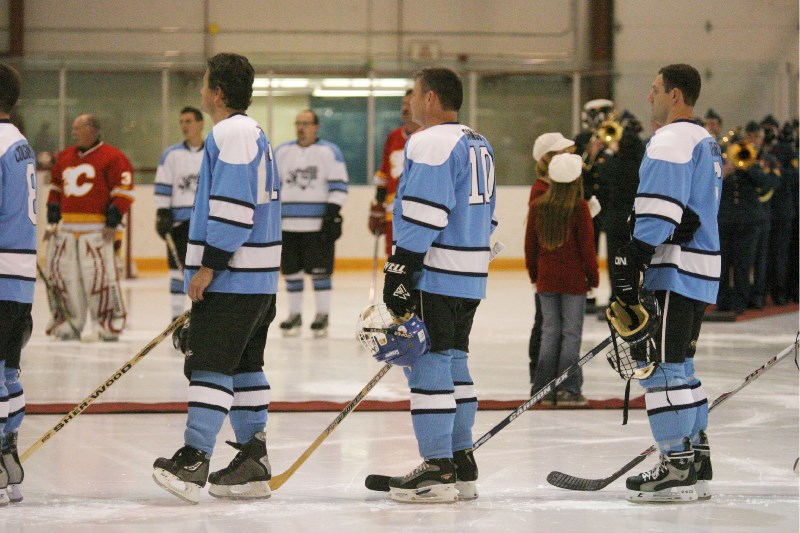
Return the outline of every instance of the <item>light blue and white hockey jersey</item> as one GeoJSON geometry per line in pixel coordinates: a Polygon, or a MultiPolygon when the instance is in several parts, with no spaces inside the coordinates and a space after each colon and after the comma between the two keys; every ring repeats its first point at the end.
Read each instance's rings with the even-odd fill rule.
{"type": "Polygon", "coordinates": [[[193,148],[184,142],[168,147],[162,155],[156,173],[154,190],[156,208],[164,208],[171,209],[174,223],[189,221],[196,191],[200,168],[204,155],[203,144],[198,148],[193,148]]]}
{"type": "Polygon", "coordinates": [[[242,114],[235,114],[215,125],[205,141],[205,151],[190,226],[184,284],[187,291],[190,279],[202,265],[218,271],[206,291],[228,293],[253,294],[275,294],[277,289],[281,250],[280,207],[280,187],[271,147],[264,133],[253,119],[242,114]]]}
{"type": "Polygon", "coordinates": [[[23,303],[32,303],[33,299],[36,271],[36,194],[35,155],[27,140],[16,127],[7,119],[0,119],[0,300],[13,301],[23,303]]]}
{"type": "Polygon", "coordinates": [[[650,290],[670,290],[690,298],[709,303],[716,303],[721,268],[720,245],[717,219],[722,187],[722,160],[720,147],[704,128],[687,121],[678,121],[659,128],[649,142],[640,169],[640,183],[634,206],[636,217],[634,238],[656,247],[649,269],[645,273],[644,287],[650,290]],[[684,207],[688,207],[698,214],[701,225],[690,242],[682,245],[665,244],[681,220],[684,207]]]}
{"type": "Polygon", "coordinates": [[[295,140],[278,145],[275,156],[282,187],[282,205],[283,231],[294,232],[319,232],[322,226],[322,218],[326,211],[326,205],[330,203],[342,206],[346,202],[348,187],[348,175],[345,162],[339,147],[329,141],[319,140],[307,147],[301,147],[295,140]]]}
{"type": "Polygon", "coordinates": [[[496,196],[495,191],[494,157],[492,147],[484,137],[461,124],[448,123],[431,127],[416,133],[408,139],[405,149],[405,164],[394,204],[393,215],[395,246],[417,253],[425,253],[423,269],[416,283],[416,288],[436,294],[482,300],[485,296],[490,252],[489,239],[497,224],[494,214],[496,196]]]}

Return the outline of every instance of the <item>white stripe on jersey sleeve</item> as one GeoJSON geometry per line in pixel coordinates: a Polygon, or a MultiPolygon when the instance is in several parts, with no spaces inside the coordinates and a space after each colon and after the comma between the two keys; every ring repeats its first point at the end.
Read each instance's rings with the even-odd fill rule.
{"type": "Polygon", "coordinates": [[[212,198],[209,202],[209,217],[213,217],[251,226],[253,225],[253,221],[254,211],[253,207],[227,201],[217,198],[212,198]]]}
{"type": "Polygon", "coordinates": [[[35,278],[36,274],[36,255],[32,253],[17,253],[10,251],[0,252],[0,275],[21,276],[31,278],[35,278]]]}
{"type": "Polygon", "coordinates": [[[403,217],[434,228],[442,229],[446,227],[448,220],[448,212],[444,209],[426,204],[407,198],[403,198],[401,202],[403,217]]]}
{"type": "Polygon", "coordinates": [[[721,263],[720,256],[693,252],[688,250],[682,250],[679,245],[669,244],[663,244],[657,248],[655,253],[651,261],[651,265],[667,264],[676,265],[679,269],[688,273],[714,278],[719,278],[721,273],[721,263]]]}
{"type": "Polygon", "coordinates": [[[643,196],[636,196],[634,204],[635,212],[637,216],[646,215],[654,215],[668,218],[678,225],[682,218],[683,212],[683,208],[674,202],[659,198],[643,196]]]}
{"type": "Polygon", "coordinates": [[[660,128],[651,139],[647,146],[646,153],[650,159],[666,161],[671,163],[682,164],[688,163],[692,158],[694,149],[701,140],[710,136],[706,130],[697,124],[686,122],[676,122],[660,128]]]}
{"type": "Polygon", "coordinates": [[[276,244],[273,246],[243,246],[236,250],[229,264],[230,268],[241,269],[255,269],[274,268],[279,266],[282,246],[276,244]]]}
{"type": "Polygon", "coordinates": [[[347,192],[338,190],[334,190],[329,192],[327,202],[339,205],[339,206],[343,206],[347,199],[347,192]]]}
{"type": "Polygon", "coordinates": [[[258,154],[258,138],[261,130],[258,126],[252,127],[243,127],[238,123],[242,121],[255,122],[249,117],[241,115],[235,115],[224,120],[215,125],[212,131],[214,141],[219,150],[218,160],[230,164],[250,164],[258,154]]]}
{"type": "Polygon", "coordinates": [[[485,274],[488,268],[490,254],[490,250],[455,250],[431,246],[425,257],[425,265],[446,271],[485,274]]]}

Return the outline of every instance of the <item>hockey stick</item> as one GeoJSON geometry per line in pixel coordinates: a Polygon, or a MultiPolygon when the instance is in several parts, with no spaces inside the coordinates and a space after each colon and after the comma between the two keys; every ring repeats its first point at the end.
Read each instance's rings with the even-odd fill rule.
{"type": "Polygon", "coordinates": [[[308,458],[317,448],[338,426],[346,416],[356,408],[366,396],[371,389],[380,381],[387,372],[391,369],[392,365],[387,363],[379,371],[367,384],[339,414],[333,421],[286,471],[271,478],[269,482],[269,486],[271,490],[275,490],[281,487],[308,458]]]}
{"type": "MultiPolygon", "coordinates": [[[[276,490],[283,485],[320,445],[336,428],[349,413],[353,411],[369,392],[383,377],[391,368],[393,365],[386,363],[379,371],[367,384],[339,414],[333,421],[285,472],[272,477],[269,483],[270,490],[276,490]]],[[[490,263],[506,246],[500,241],[496,241],[490,252],[490,263]]]]}
{"type": "Polygon", "coordinates": [[[173,238],[171,234],[167,233],[165,236],[165,240],[169,251],[172,258],[176,264],[179,270],[183,271],[184,267],[183,263],[180,258],[178,251],[173,238]]]}
{"type": "Polygon", "coordinates": [[[87,397],[77,405],[52,428],[45,433],[42,437],[31,445],[19,458],[22,463],[72,420],[81,414],[84,410],[150,352],[154,348],[181,326],[188,319],[190,312],[188,310],[173,321],[167,328],[154,338],[132,358],[108,378],[87,397]]]}
{"type": "MultiPolygon", "coordinates": [[[[585,364],[608,346],[612,340],[609,336],[588,352],[576,362],[566,369],[558,376],[538,391],[528,400],[507,416],[480,438],[473,443],[473,451],[479,448],[524,412],[528,410],[545,396],[553,391],[560,384],[579,368],[585,364]]],[[[390,476],[380,475],[369,475],[365,480],[365,486],[370,490],[385,492],[389,491],[389,482],[390,476]]]]}
{"type": "MultiPolygon", "coordinates": [[[[600,479],[590,479],[573,476],[556,471],[551,472],[547,477],[547,481],[552,485],[563,489],[581,491],[595,491],[603,489],[640,463],[657,449],[657,445],[652,445],[610,476],[600,479]]],[[[798,346],[798,340],[793,345],[789,346],[746,377],[736,388],[722,394],[713,401],[709,408],[709,412],[751,383],[793,351],[797,354],[798,346]]]]}
{"type": "Polygon", "coordinates": [[[369,300],[370,304],[374,304],[375,300],[377,284],[378,253],[380,234],[376,232],[375,235],[373,254],[372,276],[369,296],[369,300]]]}
{"type": "Polygon", "coordinates": [[[37,261],[37,270],[43,281],[46,287],[47,292],[49,293],[55,302],[58,310],[62,315],[78,339],[81,339],[81,333],[75,325],[65,303],[60,295],[49,282],[45,273],[37,261]]]}

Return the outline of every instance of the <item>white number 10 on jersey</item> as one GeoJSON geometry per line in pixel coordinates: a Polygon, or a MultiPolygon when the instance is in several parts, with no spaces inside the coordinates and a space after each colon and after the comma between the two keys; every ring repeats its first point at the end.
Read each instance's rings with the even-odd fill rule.
{"type": "Polygon", "coordinates": [[[489,203],[493,195],[495,187],[495,169],[493,159],[486,146],[479,146],[479,155],[476,147],[471,146],[469,150],[470,155],[471,177],[471,193],[469,199],[470,205],[489,203]]]}

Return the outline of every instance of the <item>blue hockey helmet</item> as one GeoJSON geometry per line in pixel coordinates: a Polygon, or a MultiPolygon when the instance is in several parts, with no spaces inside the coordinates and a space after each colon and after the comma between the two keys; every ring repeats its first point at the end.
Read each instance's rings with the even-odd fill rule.
{"type": "Polygon", "coordinates": [[[388,363],[397,366],[411,366],[417,362],[421,356],[428,352],[430,348],[430,338],[424,322],[416,315],[412,313],[402,317],[394,317],[385,305],[381,303],[368,306],[360,315],[357,336],[362,345],[368,350],[377,361],[388,363]]]}

